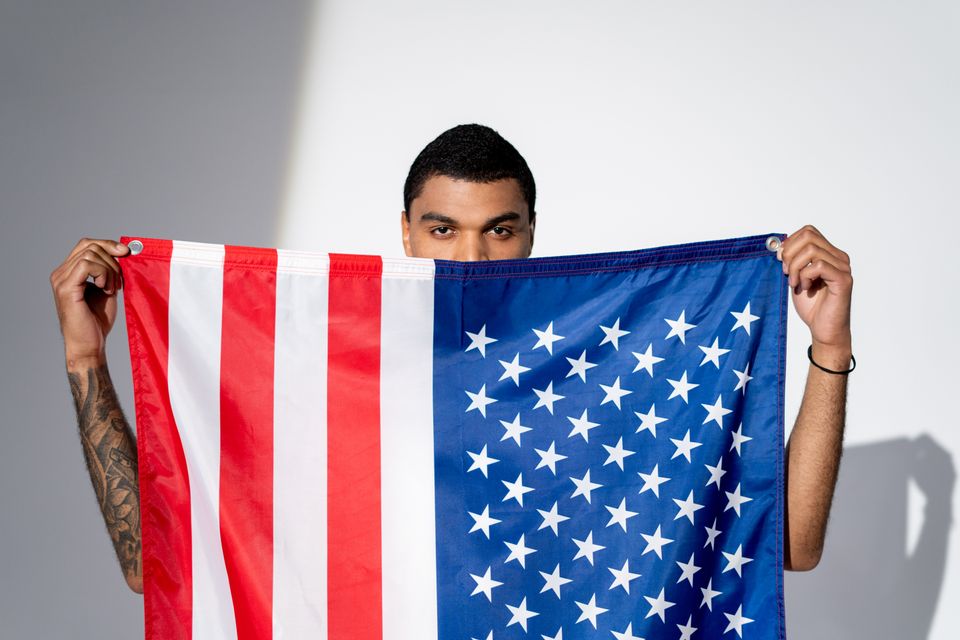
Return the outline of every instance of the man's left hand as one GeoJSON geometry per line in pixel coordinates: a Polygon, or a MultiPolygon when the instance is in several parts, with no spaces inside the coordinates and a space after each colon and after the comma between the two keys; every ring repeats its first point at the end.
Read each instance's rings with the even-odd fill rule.
{"type": "Polygon", "coordinates": [[[834,246],[812,225],[807,225],[787,237],[777,254],[792,290],[792,299],[799,316],[811,330],[814,360],[829,368],[846,369],[849,364],[851,349],[851,337],[850,318],[853,280],[849,256],[834,246]]]}

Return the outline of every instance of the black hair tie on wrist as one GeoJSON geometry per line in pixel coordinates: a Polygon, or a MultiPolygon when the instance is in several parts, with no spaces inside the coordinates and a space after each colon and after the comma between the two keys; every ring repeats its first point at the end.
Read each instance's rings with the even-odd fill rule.
{"type": "Polygon", "coordinates": [[[812,343],[808,348],[807,354],[809,361],[817,368],[827,373],[837,375],[847,375],[856,369],[856,360],[852,353],[851,355],[852,366],[848,370],[842,371],[831,370],[822,366],[814,361],[812,355],[812,343]]]}

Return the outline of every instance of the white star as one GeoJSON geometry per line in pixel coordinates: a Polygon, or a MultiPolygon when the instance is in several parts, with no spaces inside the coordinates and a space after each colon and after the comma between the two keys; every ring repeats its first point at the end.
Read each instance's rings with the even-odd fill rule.
{"type": "Polygon", "coordinates": [[[578,434],[582,436],[585,442],[589,442],[589,431],[594,428],[600,426],[599,423],[594,423],[588,420],[588,410],[585,408],[580,418],[569,417],[567,418],[574,427],[569,434],[568,437],[573,437],[578,434]]]}
{"type": "Polygon", "coordinates": [[[685,310],[683,310],[677,320],[664,319],[671,328],[665,339],[676,336],[680,339],[681,343],[685,344],[685,332],[697,326],[697,325],[690,324],[685,321],[685,310]]]}
{"type": "Polygon", "coordinates": [[[731,570],[735,570],[738,575],[742,577],[742,567],[754,560],[742,555],[742,545],[739,545],[735,553],[731,554],[726,552],[722,552],[728,564],[723,570],[723,574],[731,570]]]}
{"type": "Polygon", "coordinates": [[[512,560],[516,560],[520,565],[521,567],[525,569],[525,560],[526,556],[536,552],[536,550],[525,545],[525,534],[522,533],[517,543],[511,543],[504,540],[504,544],[510,549],[510,553],[504,562],[505,564],[512,560]]]}
{"type": "Polygon", "coordinates": [[[564,377],[568,378],[574,375],[578,375],[584,383],[586,380],[586,372],[590,369],[597,366],[595,363],[586,362],[586,350],[584,350],[579,358],[575,359],[568,357],[566,359],[571,366],[571,371],[564,377]]]}
{"type": "Polygon", "coordinates": [[[534,408],[546,407],[551,414],[553,414],[553,403],[564,398],[564,396],[553,393],[553,385],[552,380],[544,390],[533,389],[534,393],[538,396],[538,400],[534,408]]]}
{"type": "Polygon", "coordinates": [[[621,437],[616,445],[617,446],[602,445],[608,454],[608,459],[602,464],[605,466],[611,463],[616,463],[622,471],[624,468],[624,460],[625,458],[635,454],[635,451],[627,450],[623,448],[623,438],[621,437]]]}
{"type": "Polygon", "coordinates": [[[717,519],[715,518],[712,526],[705,526],[706,531],[708,536],[706,541],[704,545],[704,548],[709,545],[711,549],[714,549],[715,540],[719,535],[722,531],[716,528],[717,523],[717,519]]]}
{"type": "Polygon", "coordinates": [[[755,321],[759,319],[760,316],[752,315],[750,311],[750,303],[748,302],[742,312],[729,312],[737,319],[731,330],[731,332],[735,331],[738,327],[742,327],[749,336],[750,334],[751,324],[755,321]]]}
{"type": "Polygon", "coordinates": [[[636,434],[647,429],[656,438],[656,429],[657,425],[668,420],[667,418],[657,416],[655,412],[655,404],[652,404],[648,413],[634,412],[637,418],[641,419],[641,424],[637,427],[636,434]]]}
{"type": "Polygon", "coordinates": [[[561,597],[560,588],[564,585],[572,582],[572,580],[561,576],[560,571],[559,562],[551,574],[541,571],[539,572],[545,581],[545,584],[539,593],[544,593],[550,589],[554,592],[558,599],[561,597]]]}
{"type": "Polygon", "coordinates": [[[718,338],[716,338],[710,347],[700,346],[699,347],[703,352],[705,354],[699,366],[702,366],[708,362],[713,363],[718,370],[720,366],[719,361],[720,356],[724,355],[730,352],[730,349],[726,349],[718,347],[718,338]]]}
{"type": "Polygon", "coordinates": [[[675,563],[680,567],[682,572],[680,577],[678,578],[677,583],[678,583],[686,579],[691,587],[693,586],[694,575],[702,568],[697,566],[694,564],[694,555],[692,552],[689,561],[685,563],[678,561],[675,563]]]}
{"type": "Polygon", "coordinates": [[[667,381],[673,388],[673,390],[668,398],[668,400],[678,396],[682,398],[685,403],[689,403],[688,392],[701,385],[695,383],[690,383],[687,379],[687,374],[684,370],[680,380],[675,380],[667,379],[667,381]]]}
{"type": "Polygon", "coordinates": [[[730,414],[733,410],[722,407],[722,396],[718,395],[716,402],[713,405],[702,403],[702,407],[707,411],[707,415],[704,419],[702,424],[706,424],[712,420],[716,422],[719,428],[723,429],[722,419],[724,416],[730,414]]]}
{"type": "Polygon", "coordinates": [[[725,511],[733,508],[738,517],[741,515],[741,505],[753,500],[751,498],[741,495],[741,484],[738,483],[736,490],[733,492],[725,492],[728,502],[724,510],[725,511]]]}
{"type": "Polygon", "coordinates": [[[476,349],[480,352],[482,357],[485,357],[485,348],[487,345],[497,341],[497,339],[491,338],[486,336],[486,328],[484,324],[478,333],[465,332],[472,342],[465,350],[465,352],[476,349]]]}
{"type": "Polygon", "coordinates": [[[679,508],[678,512],[675,516],[674,521],[682,517],[686,516],[692,525],[694,522],[694,516],[695,512],[703,508],[703,506],[694,502],[694,497],[692,489],[685,500],[672,499],[679,508]]]}
{"type": "Polygon", "coordinates": [[[529,367],[524,366],[519,363],[519,352],[512,361],[508,362],[501,360],[498,362],[504,367],[504,371],[499,380],[502,381],[508,378],[512,379],[518,387],[520,374],[530,371],[529,367]]]}
{"type": "Polygon", "coordinates": [[[712,484],[716,484],[718,490],[720,487],[720,479],[727,473],[723,466],[723,456],[720,456],[720,458],[717,462],[717,466],[713,466],[708,464],[704,465],[710,473],[710,477],[704,486],[708,487],[712,484]]]}
{"type": "Polygon", "coordinates": [[[625,499],[624,497],[618,507],[605,506],[611,515],[611,518],[606,526],[609,527],[615,524],[619,524],[625,533],[627,530],[627,520],[632,517],[635,517],[638,513],[626,509],[625,503],[625,499]]]}
{"type": "Polygon", "coordinates": [[[522,472],[515,482],[501,481],[509,490],[502,500],[503,503],[512,498],[516,500],[521,507],[523,506],[523,495],[534,490],[532,487],[527,487],[522,484],[522,472]]]}
{"type": "Polygon", "coordinates": [[[572,540],[578,547],[578,551],[573,559],[575,560],[582,557],[586,558],[592,566],[594,562],[593,554],[606,548],[605,546],[594,544],[593,541],[592,530],[585,539],[581,541],[573,537],[572,540]]]}
{"type": "Polygon", "coordinates": [[[486,406],[497,401],[497,399],[486,397],[485,383],[477,393],[473,393],[469,391],[464,392],[470,397],[471,401],[470,405],[465,411],[468,412],[475,409],[479,411],[483,417],[486,417],[486,406]]]}
{"type": "Polygon", "coordinates": [[[705,487],[715,483],[719,490],[721,487],[721,478],[728,472],[723,469],[723,460],[722,456],[718,461],[716,466],[712,466],[708,464],[704,464],[710,474],[710,478],[706,482],[705,487]]]}
{"type": "Polygon", "coordinates": [[[701,590],[703,597],[700,607],[707,606],[708,610],[712,611],[712,602],[713,598],[722,594],[722,592],[712,589],[712,576],[708,582],[707,588],[701,587],[701,590]]]}
{"type": "Polygon", "coordinates": [[[656,464],[650,474],[645,474],[641,472],[638,475],[644,480],[644,484],[638,493],[642,493],[648,490],[652,491],[659,499],[659,486],[664,483],[670,480],[670,478],[660,476],[658,472],[658,464],[656,464]]]}
{"type": "Polygon", "coordinates": [[[596,605],[596,597],[594,593],[588,603],[574,602],[581,610],[581,614],[578,619],[577,623],[588,620],[596,630],[597,626],[597,616],[608,611],[609,610],[596,605]]]}
{"type": "Polygon", "coordinates": [[[488,568],[483,576],[478,576],[470,573],[470,577],[474,579],[476,583],[476,587],[471,594],[471,596],[482,593],[487,597],[488,601],[492,601],[492,589],[504,584],[491,578],[491,569],[489,566],[488,568]]]}
{"type": "Polygon", "coordinates": [[[568,517],[558,513],[558,503],[557,500],[549,511],[537,510],[543,519],[542,524],[538,527],[538,531],[548,527],[558,536],[558,527],[559,523],[570,519],[568,517]]]}
{"type": "Polygon", "coordinates": [[[673,540],[662,537],[661,532],[661,526],[658,526],[653,535],[641,534],[647,543],[647,545],[641,555],[646,555],[649,551],[654,551],[661,560],[662,558],[662,548],[668,544],[673,542],[673,540]]]}
{"type": "Polygon", "coordinates": [[[747,383],[753,379],[749,374],[750,363],[748,362],[745,366],[744,371],[733,370],[738,379],[738,382],[734,390],[734,391],[742,389],[744,394],[746,389],[747,383]]]}
{"type": "Polygon", "coordinates": [[[649,344],[644,353],[633,352],[633,356],[638,360],[637,364],[632,372],[637,372],[644,369],[652,378],[654,374],[653,368],[655,364],[664,361],[664,358],[655,356],[652,350],[652,343],[649,344]]]}
{"type": "Polygon", "coordinates": [[[664,596],[664,590],[662,587],[659,595],[655,598],[644,596],[644,598],[651,606],[650,611],[646,614],[645,618],[651,617],[656,614],[660,617],[661,621],[665,622],[665,610],[675,605],[675,603],[667,601],[664,596]]]}
{"type": "Polygon", "coordinates": [[[609,589],[612,590],[618,586],[622,587],[628,595],[630,591],[630,582],[638,577],[642,574],[629,572],[629,560],[626,559],[621,569],[616,569],[612,567],[608,567],[608,569],[614,576],[614,580],[609,589]]]}
{"type": "Polygon", "coordinates": [[[556,476],[556,463],[567,458],[566,456],[555,452],[555,442],[552,442],[550,446],[547,450],[534,449],[536,453],[541,457],[540,461],[535,468],[538,469],[545,467],[549,468],[552,473],[556,476]]]}
{"type": "Polygon", "coordinates": [[[629,623],[623,633],[611,630],[611,632],[617,640],[645,640],[642,638],[634,635],[632,631],[632,623],[629,623]]]}
{"type": "Polygon", "coordinates": [[[500,424],[504,427],[505,432],[499,441],[504,441],[508,439],[513,439],[519,448],[521,445],[521,434],[531,431],[531,428],[524,426],[520,424],[519,412],[511,423],[500,419],[500,424]]]}
{"type": "Polygon", "coordinates": [[[502,521],[489,516],[489,506],[486,506],[481,514],[477,514],[470,512],[467,513],[474,519],[475,523],[468,533],[472,533],[479,530],[483,532],[489,540],[490,534],[490,527],[501,522],[502,521]]]}
{"type": "Polygon", "coordinates": [[[742,615],[742,606],[741,604],[735,614],[724,613],[728,620],[728,624],[724,632],[725,633],[734,630],[737,632],[738,636],[742,638],[742,627],[746,624],[753,622],[754,620],[746,617],[742,615]]]}
{"type": "Polygon", "coordinates": [[[487,456],[487,445],[484,445],[479,454],[467,451],[467,454],[472,458],[473,462],[469,468],[468,473],[479,469],[485,477],[488,477],[488,467],[500,460],[487,456]]]}
{"type": "Polygon", "coordinates": [[[676,446],[676,450],[670,459],[673,459],[681,455],[685,457],[688,462],[691,462],[691,454],[692,450],[702,445],[700,442],[694,442],[690,440],[690,431],[688,430],[682,440],[679,440],[671,438],[671,442],[676,446]]]}
{"type": "Polygon", "coordinates": [[[519,623],[522,628],[526,633],[527,629],[527,621],[531,618],[540,615],[536,612],[527,610],[526,597],[524,597],[520,604],[515,607],[510,605],[506,605],[512,616],[506,626],[508,627],[514,624],[519,623]]]}
{"type": "Polygon", "coordinates": [[[677,624],[678,629],[681,631],[681,636],[678,640],[692,640],[692,634],[698,630],[697,628],[691,625],[692,621],[692,614],[688,616],[688,620],[685,625],[677,624]]]}
{"type": "Polygon", "coordinates": [[[617,351],[619,348],[619,338],[629,334],[629,331],[620,330],[620,318],[618,317],[612,327],[605,327],[601,325],[600,329],[604,332],[605,336],[601,342],[600,346],[607,343],[611,343],[617,351]]]}
{"type": "Polygon", "coordinates": [[[558,630],[556,635],[552,637],[542,634],[542,640],[563,640],[562,631],[562,627],[558,629],[558,630]]]}
{"type": "Polygon", "coordinates": [[[534,350],[540,347],[545,347],[548,353],[552,355],[554,342],[564,339],[564,337],[553,333],[553,322],[551,322],[544,331],[533,329],[534,333],[538,336],[538,340],[533,348],[534,350]]]}
{"type": "Polygon", "coordinates": [[[570,480],[575,484],[576,488],[572,494],[571,498],[582,495],[589,504],[591,501],[591,492],[596,489],[601,488],[603,485],[591,482],[590,477],[590,470],[588,469],[582,479],[571,477],[570,480]]]}
{"type": "Polygon", "coordinates": [[[605,398],[601,401],[601,405],[605,404],[612,401],[619,410],[622,407],[620,401],[623,396],[631,394],[632,390],[621,389],[620,382],[620,378],[618,375],[613,385],[609,386],[601,384],[599,385],[604,391],[606,395],[605,398]]]}
{"type": "Polygon", "coordinates": [[[729,450],[733,450],[736,449],[738,455],[741,455],[741,445],[753,439],[753,438],[742,434],[742,422],[738,427],[736,431],[732,432],[733,441],[729,450]]]}

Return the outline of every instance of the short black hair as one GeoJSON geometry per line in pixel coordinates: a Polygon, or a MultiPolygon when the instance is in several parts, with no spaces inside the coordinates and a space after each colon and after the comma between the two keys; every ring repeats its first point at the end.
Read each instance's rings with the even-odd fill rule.
{"type": "Polygon", "coordinates": [[[404,209],[409,217],[411,202],[421,194],[424,185],[429,178],[436,176],[446,176],[454,179],[472,182],[485,183],[511,178],[517,180],[529,211],[529,222],[533,223],[535,216],[536,185],[533,176],[525,160],[513,145],[492,128],[477,124],[462,124],[449,129],[441,134],[422,150],[411,165],[404,186],[404,209]]]}

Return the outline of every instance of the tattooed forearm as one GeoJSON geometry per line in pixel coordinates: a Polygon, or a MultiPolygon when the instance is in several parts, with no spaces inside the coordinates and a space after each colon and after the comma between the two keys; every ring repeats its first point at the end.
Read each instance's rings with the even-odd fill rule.
{"type": "Polygon", "coordinates": [[[67,372],[77,412],[79,431],[89,473],[105,522],[126,580],[135,591],[142,591],[140,507],[137,454],[133,435],[121,409],[106,366],[67,372]]]}

